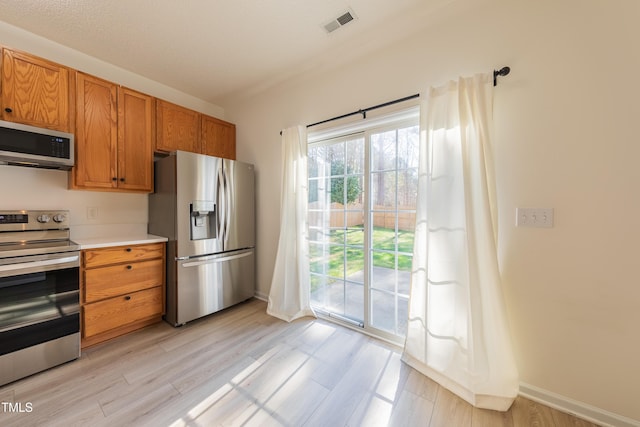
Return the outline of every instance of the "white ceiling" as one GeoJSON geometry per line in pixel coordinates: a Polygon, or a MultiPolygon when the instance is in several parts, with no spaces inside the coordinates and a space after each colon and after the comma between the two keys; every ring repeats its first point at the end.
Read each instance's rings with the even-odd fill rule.
{"type": "Polygon", "coordinates": [[[202,99],[221,106],[232,97],[248,96],[317,66],[339,65],[354,56],[365,54],[384,44],[399,40],[426,25],[429,16],[443,6],[455,0],[162,0],[0,0],[0,20],[202,99]],[[325,32],[323,25],[350,8],[358,18],[329,35],[325,32]]]}

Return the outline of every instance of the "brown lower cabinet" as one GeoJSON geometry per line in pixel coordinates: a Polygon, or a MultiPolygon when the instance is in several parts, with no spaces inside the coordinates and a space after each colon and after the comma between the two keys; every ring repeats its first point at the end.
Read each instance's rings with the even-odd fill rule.
{"type": "Polygon", "coordinates": [[[82,298],[82,348],[87,347],[124,334],[160,321],[165,309],[165,243],[159,243],[82,250],[81,280],[82,298]]]}

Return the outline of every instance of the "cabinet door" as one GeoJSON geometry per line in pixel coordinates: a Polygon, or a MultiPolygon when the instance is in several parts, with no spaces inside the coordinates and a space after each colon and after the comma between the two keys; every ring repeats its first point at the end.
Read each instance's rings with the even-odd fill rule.
{"type": "Polygon", "coordinates": [[[194,152],[200,152],[199,131],[200,114],[195,111],[164,101],[158,99],[157,104],[157,129],[156,150],[159,151],[169,152],[179,150],[194,152]]]}
{"type": "Polygon", "coordinates": [[[155,123],[154,98],[122,87],[118,91],[118,188],[128,190],[145,191],[152,192],[153,182],[153,150],[155,123]]]}
{"type": "Polygon", "coordinates": [[[203,115],[201,119],[201,142],[203,154],[235,160],[236,156],[236,132],[235,125],[212,117],[203,115]]]}
{"type": "Polygon", "coordinates": [[[2,59],[2,116],[4,120],[53,129],[65,132],[70,132],[70,72],[67,68],[40,58],[3,48],[2,59]]]}
{"type": "Polygon", "coordinates": [[[117,110],[116,103],[117,85],[82,73],[77,73],[77,108],[76,131],[76,165],[73,171],[76,186],[86,188],[109,189],[117,187],[117,110]]]}

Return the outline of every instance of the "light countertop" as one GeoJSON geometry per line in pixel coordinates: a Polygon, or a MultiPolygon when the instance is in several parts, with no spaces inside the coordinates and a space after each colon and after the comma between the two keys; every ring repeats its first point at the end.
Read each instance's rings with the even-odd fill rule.
{"type": "Polygon", "coordinates": [[[73,238],[72,240],[80,246],[80,249],[90,249],[107,247],[131,245],[165,242],[169,239],[162,237],[149,234],[137,235],[124,236],[126,235],[117,236],[82,238],[73,238]]]}

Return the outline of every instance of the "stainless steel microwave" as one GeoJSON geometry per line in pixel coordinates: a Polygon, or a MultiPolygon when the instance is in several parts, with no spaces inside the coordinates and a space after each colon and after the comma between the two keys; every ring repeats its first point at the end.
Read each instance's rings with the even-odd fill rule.
{"type": "Polygon", "coordinates": [[[0,163],[12,165],[37,167],[51,169],[70,170],[74,163],[74,138],[73,134],[4,121],[0,121],[0,163]]]}

